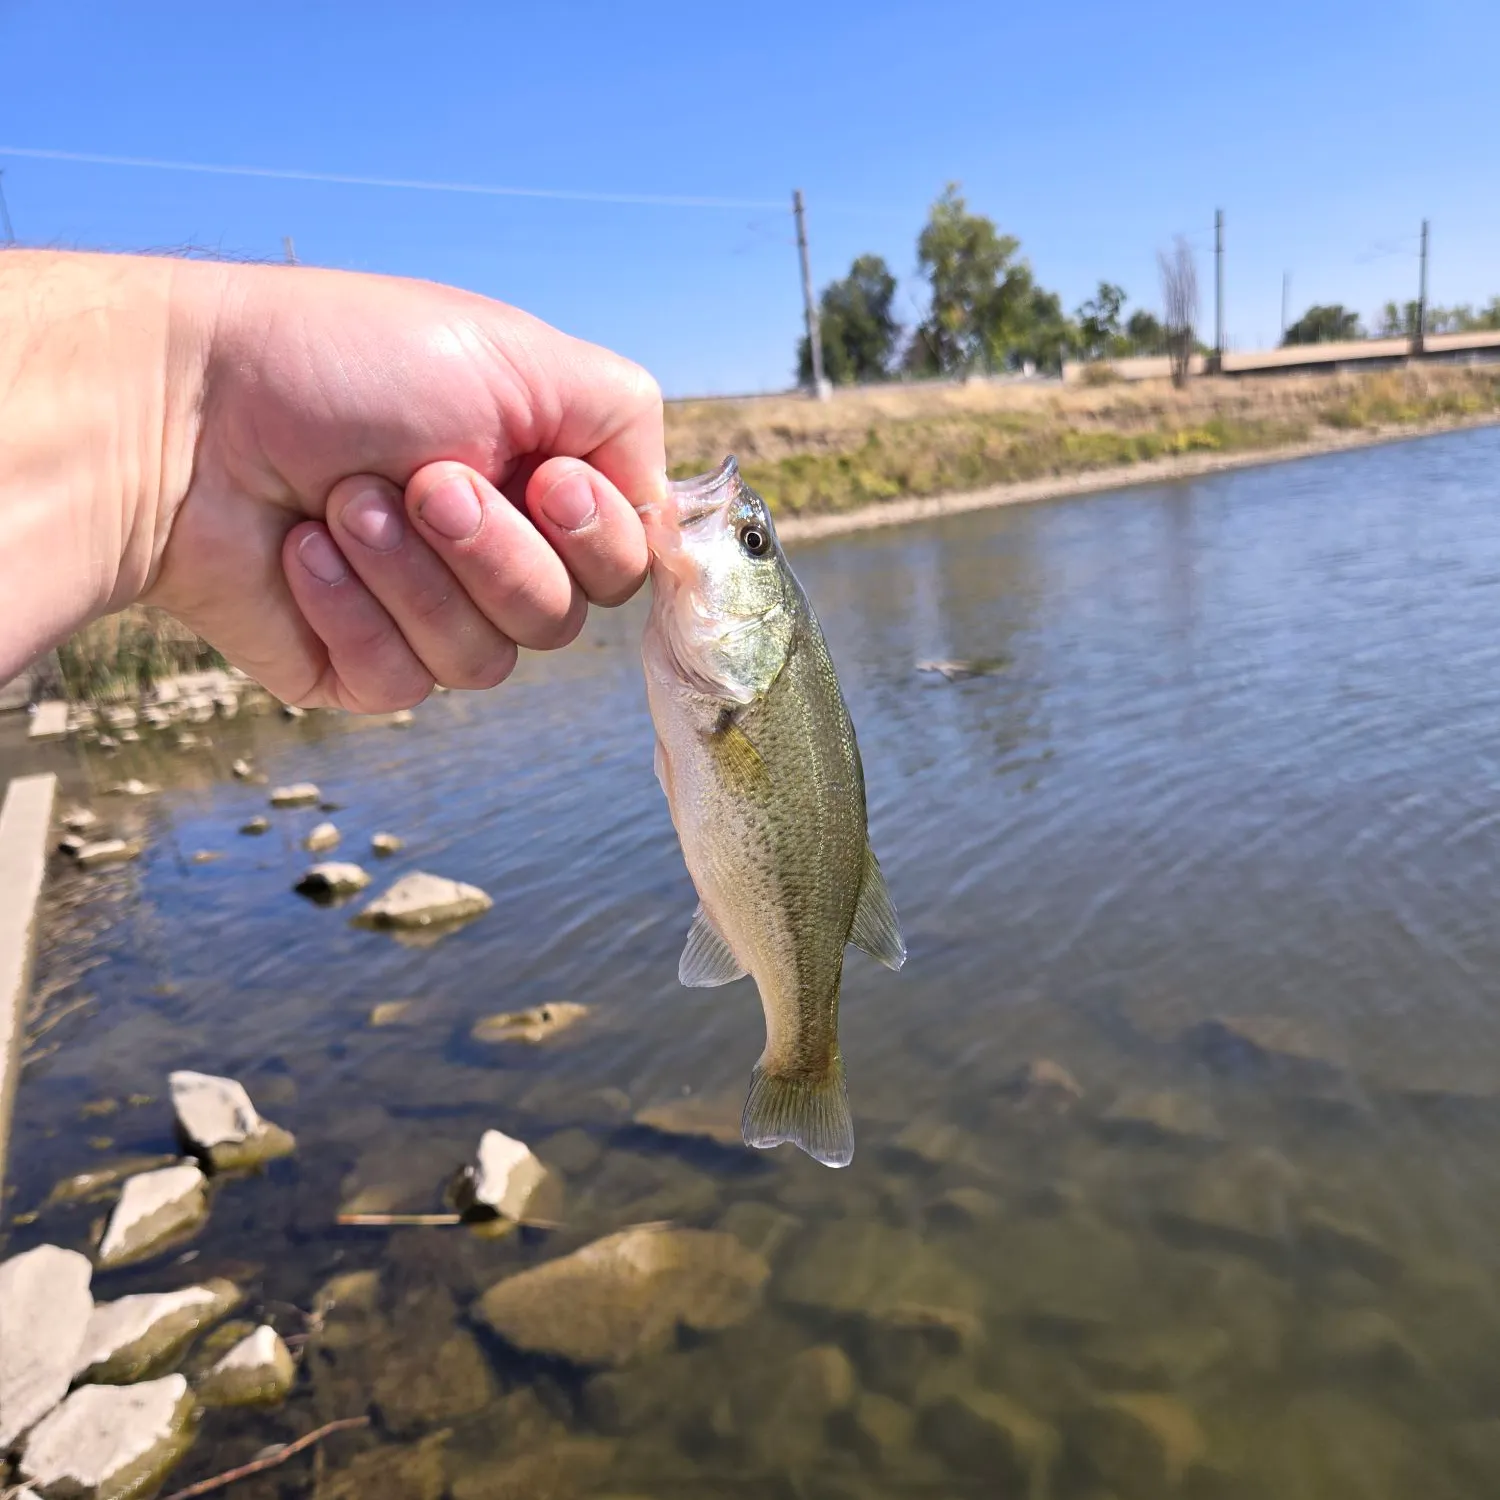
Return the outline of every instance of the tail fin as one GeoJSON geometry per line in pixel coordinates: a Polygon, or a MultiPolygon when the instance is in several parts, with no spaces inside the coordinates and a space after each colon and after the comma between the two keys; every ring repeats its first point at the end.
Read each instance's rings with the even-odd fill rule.
{"type": "Polygon", "coordinates": [[[854,1153],[854,1135],[842,1060],[836,1054],[823,1075],[781,1074],[770,1073],[757,1063],[742,1117],[742,1133],[746,1145],[764,1150],[789,1141],[827,1167],[847,1167],[854,1153]]]}

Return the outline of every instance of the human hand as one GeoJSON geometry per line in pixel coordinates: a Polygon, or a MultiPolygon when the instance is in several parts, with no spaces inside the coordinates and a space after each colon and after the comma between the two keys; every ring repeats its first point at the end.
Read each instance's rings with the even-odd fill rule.
{"type": "Polygon", "coordinates": [[[519,646],[542,649],[566,645],[582,626],[588,603],[619,604],[645,577],[648,548],[635,505],[653,504],[665,490],[661,395],[648,374],[618,356],[568,337],[517,310],[456,290],[424,283],[298,268],[186,265],[179,270],[174,296],[188,299],[187,326],[208,330],[190,478],[179,496],[164,496],[142,599],[176,615],[286,702],[379,713],[419,702],[436,682],[455,688],[490,688],[511,672],[519,646]]]}

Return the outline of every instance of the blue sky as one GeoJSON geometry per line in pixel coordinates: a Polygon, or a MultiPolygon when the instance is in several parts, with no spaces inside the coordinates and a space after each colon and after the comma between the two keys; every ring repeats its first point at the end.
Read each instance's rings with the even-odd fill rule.
{"type": "MultiPolygon", "coordinates": [[[[902,280],[902,314],[918,316],[914,236],[943,182],[959,179],[972,206],[1018,236],[1039,277],[1073,307],[1105,276],[1154,309],[1156,249],[1186,231],[1200,251],[1200,284],[1210,288],[1213,208],[1227,213],[1226,320],[1232,346],[1251,347],[1278,336],[1282,271],[1291,270],[1294,313],[1313,301],[1342,301],[1369,316],[1385,299],[1415,295],[1419,220],[1433,220],[1432,299],[1479,302],[1500,291],[1500,131],[1492,113],[1500,6],[1478,0],[1384,3],[1134,4],[780,3],[320,4],[88,3],[0,0],[0,146],[586,192],[716,197],[781,206],[798,185],[808,196],[814,275],[820,286],[865,250],[883,253],[902,280]]],[[[447,280],[509,301],[648,364],[671,395],[785,387],[801,313],[790,213],[780,207],[688,208],[482,196],[120,168],[0,154],[10,214],[23,241],[121,249],[195,245],[276,257],[286,234],[309,262],[447,280]]]]}

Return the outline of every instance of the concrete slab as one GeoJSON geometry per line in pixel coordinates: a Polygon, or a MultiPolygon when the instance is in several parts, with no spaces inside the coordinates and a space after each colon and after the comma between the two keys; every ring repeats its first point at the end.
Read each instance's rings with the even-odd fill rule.
{"type": "Polygon", "coordinates": [[[51,773],[12,779],[0,811],[0,1185],[3,1181],[11,1116],[19,1070],[23,1015],[29,989],[35,937],[35,917],[44,877],[57,779],[51,773]]]}
{"type": "Polygon", "coordinates": [[[48,700],[38,704],[29,727],[29,738],[36,739],[63,737],[68,732],[69,705],[63,700],[48,700]]]}

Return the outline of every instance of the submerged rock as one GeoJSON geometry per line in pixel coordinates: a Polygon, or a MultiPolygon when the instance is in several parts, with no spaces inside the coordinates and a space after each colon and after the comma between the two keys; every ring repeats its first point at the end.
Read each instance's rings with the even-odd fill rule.
{"type": "Polygon", "coordinates": [[[129,1178],[109,1219],[99,1247],[98,1262],[101,1268],[110,1268],[151,1254],[168,1242],[197,1228],[207,1213],[207,1181],[196,1163],[185,1162],[129,1178]]]}
{"type": "Polygon", "coordinates": [[[1069,1441],[1088,1470],[1129,1500],[1157,1500],[1178,1490],[1194,1465],[1200,1463],[1208,1452],[1205,1436],[1193,1412],[1174,1396],[1151,1393],[1120,1393],[1101,1396],[1078,1417],[1069,1441]]]}
{"type": "Polygon", "coordinates": [[[86,868],[105,864],[126,862],[137,858],[145,848],[142,841],[116,838],[86,843],[74,851],[74,857],[78,864],[86,868]]]}
{"type": "Polygon", "coordinates": [[[248,760],[241,758],[236,758],[231,765],[231,772],[235,779],[244,780],[250,778],[253,773],[253,768],[248,760]]]}
{"type": "Polygon", "coordinates": [[[409,1023],[415,1002],[408,1000],[383,1001],[372,1007],[368,1017],[368,1024],[373,1027],[380,1028],[404,1025],[409,1023]]]}
{"type": "Polygon", "coordinates": [[[408,727],[414,722],[414,712],[410,709],[402,709],[394,712],[390,715],[388,722],[392,727],[408,727]]]}
{"type": "Polygon", "coordinates": [[[310,867],[300,878],[294,888],[297,893],[317,898],[328,898],[356,893],[370,885],[371,877],[358,865],[348,862],[323,862],[310,867]]]}
{"type": "Polygon", "coordinates": [[[156,794],[160,790],[159,786],[133,778],[113,784],[104,789],[104,795],[114,795],[136,797],[156,794]]]}
{"type": "Polygon", "coordinates": [[[440,1500],[449,1492],[446,1476],[445,1450],[453,1435],[450,1429],[441,1429],[412,1444],[386,1444],[360,1452],[339,1468],[323,1474],[316,1487],[317,1500],[440,1500]]]}
{"type": "Polygon", "coordinates": [[[1132,1090],[1125,1091],[1100,1118],[1100,1126],[1107,1134],[1158,1142],[1213,1144],[1223,1140],[1223,1133],[1215,1114],[1206,1102],[1192,1095],[1173,1090],[1132,1090]]]}
{"type": "Polygon", "coordinates": [[[800,1227],[801,1220],[767,1203],[751,1200],[735,1202],[723,1215],[715,1227],[723,1232],[731,1234],[750,1250],[769,1261],[774,1259],[778,1251],[800,1227]]]}
{"type": "Polygon", "coordinates": [[[260,835],[266,833],[271,826],[269,819],[262,815],[256,815],[240,826],[239,833],[247,835],[260,835]]]}
{"type": "Polygon", "coordinates": [[[197,1387],[198,1400],[207,1407],[239,1406],[276,1403],[285,1398],[295,1381],[296,1370],[288,1347],[271,1325],[261,1325],[231,1348],[202,1378],[197,1387]]]}
{"type": "Polygon", "coordinates": [[[64,828],[73,833],[84,833],[96,827],[101,820],[95,812],[87,808],[74,808],[65,813],[61,821],[64,828]]]}
{"type": "Polygon", "coordinates": [[[946,659],[921,661],[916,664],[916,671],[940,675],[948,682],[961,681],[980,676],[991,675],[1002,670],[1009,664],[1008,658],[982,658],[962,660],[946,659]]]}
{"type": "Polygon", "coordinates": [[[665,1135],[704,1139],[720,1145],[738,1148],[743,1145],[741,1122],[742,1107],[739,1101],[731,1098],[706,1099],[698,1095],[688,1095],[643,1108],[635,1114],[635,1124],[665,1135]]]}
{"type": "Polygon", "coordinates": [[[496,1129],[484,1131],[480,1141],[475,1162],[464,1169],[455,1190],[455,1201],[462,1212],[476,1207],[490,1209],[502,1217],[518,1221],[525,1220],[529,1206],[548,1179],[547,1169],[527,1145],[496,1129]]]}
{"type": "Polygon", "coordinates": [[[59,1181],[53,1188],[46,1201],[50,1204],[70,1203],[90,1198],[114,1188],[129,1177],[175,1163],[179,1158],[175,1153],[149,1156],[134,1156],[97,1168],[74,1174],[59,1181]]]}
{"type": "Polygon", "coordinates": [[[600,1438],[565,1437],[536,1452],[485,1464],[456,1476],[451,1489],[453,1500],[572,1500],[579,1496],[595,1494],[612,1469],[617,1451],[616,1443],[600,1438]]]}
{"type": "Polygon", "coordinates": [[[362,925],[403,928],[456,923],[478,915],[492,907],[492,899],[478,887],[421,872],[414,872],[401,878],[379,897],[369,903],[355,920],[362,925]]]}
{"type": "Polygon", "coordinates": [[[372,852],[377,856],[383,857],[392,855],[400,851],[404,846],[404,840],[388,832],[377,832],[372,836],[371,845],[372,852]]]}
{"type": "Polygon", "coordinates": [[[1390,1315],[1375,1307],[1327,1309],[1312,1323],[1307,1335],[1308,1351],[1315,1364],[1339,1381],[1369,1379],[1390,1381],[1419,1380],[1428,1373],[1427,1362],[1390,1315]]]}
{"type": "Polygon", "coordinates": [[[63,1399],[75,1374],[93,1308],[89,1287],[93,1269],[84,1255],[53,1245],[43,1245],[0,1263],[0,1455],[23,1432],[63,1399]]]}
{"type": "Polygon", "coordinates": [[[1269,1147],[1237,1152],[1188,1176],[1160,1209],[1160,1222],[1169,1233],[1193,1246],[1226,1249],[1264,1259],[1282,1260],[1292,1252],[1294,1214],[1301,1187],[1299,1174],[1289,1161],[1269,1147]]]}
{"type": "Polygon", "coordinates": [[[861,1392],[852,1408],[834,1420],[831,1431],[834,1439],[852,1450],[866,1467],[877,1471],[894,1467],[911,1446],[915,1422],[914,1413],[902,1403],[888,1396],[873,1392],[861,1392]]]}
{"type": "Polygon", "coordinates": [[[398,1315],[392,1327],[394,1343],[384,1367],[375,1376],[369,1390],[383,1425],[394,1434],[405,1435],[483,1411],[500,1394],[493,1372],[474,1335],[464,1328],[451,1326],[455,1311],[447,1297],[419,1298],[403,1317],[398,1315]]]}
{"type": "Polygon", "coordinates": [[[313,828],[303,840],[303,847],[310,852],[322,852],[336,847],[341,842],[341,835],[336,825],[329,821],[324,821],[313,828]]]}
{"type": "Polygon", "coordinates": [[[514,1042],[533,1044],[541,1042],[577,1023],[590,1012],[587,1006],[571,1002],[558,1002],[521,1011],[503,1013],[481,1019],[473,1027],[470,1034],[474,1040],[487,1043],[514,1042]]]}
{"type": "Polygon", "coordinates": [[[174,1292],[137,1294],[94,1306],[78,1361],[81,1380],[97,1383],[122,1384],[136,1381],[176,1353],[194,1334],[228,1314],[240,1301],[243,1293],[232,1283],[220,1278],[205,1284],[187,1287],[174,1292]]]}
{"type": "Polygon", "coordinates": [[[756,1307],[769,1272],[768,1264],[730,1235],[710,1231],[642,1226],[607,1236],[574,1253],[507,1278],[490,1289],[477,1305],[480,1318],[519,1350],[556,1356],[584,1366],[617,1366],[661,1350],[672,1342],[680,1326],[704,1332],[726,1328],[747,1318],[756,1307]]]}
{"type": "Polygon", "coordinates": [[[1059,1446],[1054,1430],[1008,1397],[981,1390],[946,1396],[921,1413],[921,1438],[957,1473],[984,1478],[999,1493],[1040,1497],[1049,1493],[1051,1473],[1059,1446]]]}
{"type": "Polygon", "coordinates": [[[1328,1077],[1342,1070],[1335,1044],[1303,1021],[1267,1015],[1243,1015],[1209,1019],[1189,1029],[1182,1038],[1187,1046],[1221,1072],[1253,1070],[1285,1072],[1308,1077],[1328,1077]]]}
{"type": "Polygon", "coordinates": [[[269,799],[272,807],[291,807],[317,804],[321,799],[322,795],[318,787],[311,783],[297,783],[274,788],[270,793],[269,799]]]}
{"type": "Polygon", "coordinates": [[[1046,1115],[1066,1114],[1081,1099],[1083,1091],[1073,1075],[1060,1065],[1046,1058],[1027,1061],[1002,1084],[1001,1095],[1016,1112],[1046,1115]]]}
{"type": "Polygon", "coordinates": [[[185,1378],[179,1374],[132,1386],[82,1385],[31,1431],[21,1451],[19,1473],[46,1496],[69,1500],[124,1500],[151,1491],[191,1444],[194,1401],[185,1378]]]}
{"type": "Polygon", "coordinates": [[[177,1126],[194,1151],[206,1157],[216,1170],[250,1167],[295,1150],[294,1136],[258,1115],[243,1086],[232,1079],[183,1070],[168,1075],[177,1126]]]}

